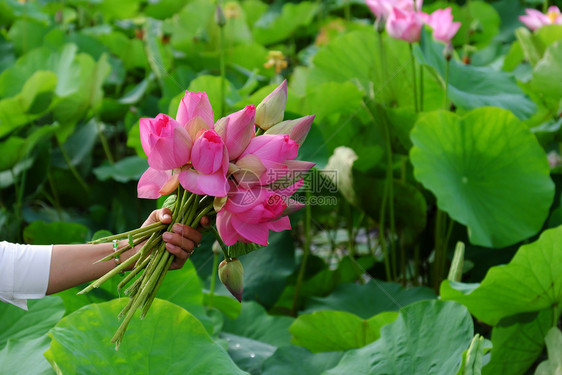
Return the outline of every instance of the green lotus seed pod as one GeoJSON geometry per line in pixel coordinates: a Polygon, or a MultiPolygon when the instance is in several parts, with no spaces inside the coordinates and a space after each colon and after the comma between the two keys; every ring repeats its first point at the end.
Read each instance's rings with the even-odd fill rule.
{"type": "Polygon", "coordinates": [[[220,264],[218,270],[219,278],[221,281],[234,297],[240,302],[242,297],[243,289],[243,280],[244,272],[243,267],[241,263],[237,258],[233,258],[231,261],[223,260],[220,264]]]}

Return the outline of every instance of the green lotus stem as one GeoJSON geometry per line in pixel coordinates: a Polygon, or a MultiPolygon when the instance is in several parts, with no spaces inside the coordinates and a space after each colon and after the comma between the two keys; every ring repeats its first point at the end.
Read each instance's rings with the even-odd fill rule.
{"type": "Polygon", "coordinates": [[[414,248],[414,280],[413,284],[417,286],[418,284],[419,286],[420,268],[420,249],[419,244],[416,244],[414,248]]]}
{"type": "MultiPolygon", "coordinates": [[[[116,332],[111,341],[116,344],[116,350],[118,349],[124,335],[126,329],[135,312],[140,305],[145,301],[148,295],[156,283],[158,278],[152,277],[148,282],[142,289],[139,295],[135,299],[130,308],[123,321],[116,332]]],[[[160,261],[154,273],[158,274],[162,269],[166,263],[160,261]]]]}
{"type": "Polygon", "coordinates": [[[141,320],[145,318],[148,311],[164,279],[164,278],[168,271],[170,266],[175,257],[170,254],[167,258],[165,265],[158,278],[157,281],[144,304],[140,318],[141,320]]]}
{"type": "Polygon", "coordinates": [[[57,138],[57,142],[62,155],[69,169],[77,181],[86,193],[89,193],[90,191],[89,187],[77,171],[73,165],[64,147],[60,141],[57,137],[54,138],[57,138]]]}
{"type": "Polygon", "coordinates": [[[393,154],[391,142],[389,125],[387,121],[386,117],[382,117],[387,155],[386,177],[385,182],[388,189],[388,196],[387,194],[389,209],[390,233],[390,241],[392,265],[392,275],[393,279],[396,279],[396,253],[395,242],[393,237],[396,232],[395,227],[394,202],[394,188],[393,184],[394,180],[392,159],[393,161],[393,154]]]}
{"type": "Polygon", "coordinates": [[[217,230],[214,226],[209,227],[215,236],[215,238],[219,244],[223,253],[225,260],[229,261],[233,260],[232,259],[229,254],[227,245],[225,245],[220,236],[220,235],[217,230]]]}
{"type": "Polygon", "coordinates": [[[422,64],[419,65],[420,73],[420,100],[419,107],[421,112],[423,112],[424,108],[424,68],[422,64]]]}
{"type": "Polygon", "coordinates": [[[137,261],[137,263],[131,272],[123,278],[123,280],[118,284],[117,289],[121,289],[126,285],[141,271],[146,267],[151,258],[149,256],[142,260],[140,264],[137,261]]]}
{"type": "Polygon", "coordinates": [[[219,32],[219,62],[220,66],[221,88],[220,96],[221,104],[221,117],[225,116],[226,110],[226,82],[225,59],[224,36],[224,26],[219,26],[220,31],[219,32]]]}
{"type": "Polygon", "coordinates": [[[132,247],[128,242],[127,245],[114,252],[99,260],[94,263],[95,264],[102,262],[108,261],[115,258],[115,257],[119,256],[130,249],[138,245],[149,238],[146,236],[135,240],[132,247]]]}
{"type": "MultiPolygon", "coordinates": [[[[312,216],[310,203],[305,206],[304,229],[305,240],[303,246],[303,253],[301,265],[299,271],[295,288],[291,310],[291,315],[296,316],[298,305],[298,301],[303,282],[306,269],[307,261],[311,251],[311,246],[312,236],[311,232],[312,216]]],[[[306,191],[307,203],[312,195],[309,190],[306,191]]]]}
{"type": "Polygon", "coordinates": [[[384,99],[382,102],[386,104],[388,103],[390,98],[389,95],[386,95],[387,90],[387,86],[383,81],[385,76],[386,78],[387,76],[387,69],[386,52],[384,42],[382,35],[382,32],[377,32],[379,43],[379,51],[381,67],[381,80],[382,88],[384,95],[384,99]]]}
{"type": "Polygon", "coordinates": [[[443,108],[444,110],[448,110],[448,85],[449,77],[450,63],[450,59],[446,59],[446,64],[445,79],[445,83],[443,101],[443,108]]]}
{"type": "MultiPolygon", "coordinates": [[[[142,283],[143,279],[142,277],[137,278],[134,283],[127,288],[124,292],[125,294],[130,296],[134,296],[139,289],[142,283]]],[[[125,312],[123,311],[117,316],[120,318],[121,318],[125,315],[124,314],[122,315],[120,314],[125,312]]]]}
{"type": "Polygon", "coordinates": [[[217,254],[213,252],[213,263],[211,275],[211,281],[209,294],[208,307],[212,309],[213,303],[213,298],[215,293],[216,283],[216,276],[218,272],[218,264],[219,266],[218,258],[218,254],[217,254]]]}
{"type": "Polygon", "coordinates": [[[459,241],[457,243],[447,279],[451,281],[461,281],[462,277],[462,273],[464,257],[465,246],[463,242],[459,241]]]}
{"type": "Polygon", "coordinates": [[[164,228],[167,225],[157,222],[147,226],[139,228],[126,232],[110,236],[105,237],[89,242],[91,244],[96,244],[101,243],[110,242],[114,240],[120,240],[128,238],[129,235],[136,236],[143,234],[146,232],[156,232],[164,228]]]}
{"type": "Polygon", "coordinates": [[[446,256],[448,245],[448,238],[452,229],[452,223],[449,223],[449,228],[447,229],[447,214],[439,208],[436,215],[436,220],[434,237],[435,247],[434,270],[434,288],[436,292],[438,292],[441,281],[443,277],[446,263],[446,256]]]}
{"type": "Polygon", "coordinates": [[[411,43],[409,43],[409,49],[411,58],[412,68],[413,85],[414,105],[415,112],[417,113],[419,112],[418,107],[417,87],[416,70],[416,66],[415,59],[413,51],[413,48],[411,43]]]}
{"type": "Polygon", "coordinates": [[[140,257],[140,253],[136,253],[128,259],[120,264],[110,271],[95,281],[76,294],[84,294],[90,291],[94,288],[98,288],[100,286],[106,281],[120,272],[125,271],[127,267],[131,265],[140,257]]]}
{"type": "Polygon", "coordinates": [[[100,122],[96,117],[95,122],[98,133],[102,146],[103,149],[110,164],[114,164],[115,162],[110,149],[109,146],[108,141],[100,126],[100,122]]]}

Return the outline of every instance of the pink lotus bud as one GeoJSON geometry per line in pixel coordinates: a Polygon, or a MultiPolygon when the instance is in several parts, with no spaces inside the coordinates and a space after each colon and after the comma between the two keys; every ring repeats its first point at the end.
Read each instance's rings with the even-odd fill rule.
{"type": "Polygon", "coordinates": [[[234,113],[217,121],[214,128],[217,133],[223,140],[228,150],[229,156],[229,160],[236,160],[248,145],[250,141],[255,135],[255,129],[254,122],[256,108],[252,105],[248,105],[242,110],[234,113]]]}
{"type": "Polygon", "coordinates": [[[287,99],[287,91],[286,80],[280,85],[261,102],[256,109],[255,118],[255,122],[257,126],[264,130],[268,129],[275,124],[279,123],[283,120],[287,99]]]}
{"type": "Polygon", "coordinates": [[[194,142],[191,159],[194,168],[200,172],[206,174],[211,174],[219,170],[223,164],[223,157],[224,145],[222,140],[214,130],[207,130],[194,142]]]}
{"type": "Polygon", "coordinates": [[[199,117],[205,122],[208,128],[212,128],[214,121],[214,116],[210,102],[205,92],[192,92],[186,91],[185,95],[182,99],[178,108],[176,119],[182,126],[184,126],[193,119],[199,117]]]}
{"type": "Polygon", "coordinates": [[[296,142],[299,146],[303,144],[310,129],[315,116],[311,115],[297,119],[284,121],[277,124],[268,129],[264,134],[288,134],[290,139],[296,142]]]}
{"type": "Polygon", "coordinates": [[[393,8],[389,16],[386,26],[387,31],[390,36],[396,39],[401,39],[411,44],[420,40],[421,30],[423,23],[420,15],[413,11],[404,11],[397,8],[393,8]]]}
{"type": "Polygon", "coordinates": [[[243,280],[244,272],[243,267],[241,263],[237,258],[233,258],[231,261],[224,260],[219,264],[218,272],[219,278],[221,281],[234,297],[240,302],[242,297],[243,289],[243,280]]]}

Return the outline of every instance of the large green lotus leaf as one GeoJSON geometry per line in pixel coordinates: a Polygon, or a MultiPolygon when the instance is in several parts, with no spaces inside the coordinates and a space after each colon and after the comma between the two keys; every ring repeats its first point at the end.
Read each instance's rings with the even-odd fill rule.
{"type": "Polygon", "coordinates": [[[42,141],[49,137],[58,129],[58,125],[56,124],[52,126],[44,125],[33,130],[25,139],[20,137],[14,136],[9,137],[6,141],[0,143],[0,149],[3,151],[0,154],[0,170],[11,169],[20,161],[31,151],[32,151],[37,143],[42,141]]]}
{"type": "Polygon", "coordinates": [[[8,374],[23,374],[46,375],[56,374],[53,369],[42,354],[49,348],[50,340],[46,334],[43,336],[32,339],[9,339],[7,344],[0,352],[0,362],[2,365],[2,372],[8,374]]]}
{"type": "Polygon", "coordinates": [[[502,319],[509,316],[525,312],[534,312],[551,308],[562,302],[562,226],[543,232],[538,240],[530,244],[521,246],[509,264],[490,268],[480,286],[471,291],[463,292],[447,281],[442,282],[440,293],[443,299],[454,300],[465,305],[475,317],[490,325],[495,325],[502,319]]]}
{"type": "Polygon", "coordinates": [[[74,125],[90,110],[97,114],[101,106],[104,93],[102,88],[105,79],[111,71],[111,66],[109,65],[107,55],[103,54],[97,62],[90,55],[84,54],[79,54],[76,59],[80,67],[79,80],[79,88],[77,92],[61,99],[53,109],[54,116],[61,124],[61,130],[56,134],[60,142],[64,142],[74,129],[74,125]]]}
{"type": "Polygon", "coordinates": [[[460,12],[452,11],[456,21],[461,22],[461,26],[453,40],[454,45],[460,45],[469,44],[474,45],[478,48],[482,48],[489,44],[498,33],[500,24],[500,16],[493,6],[483,1],[473,1],[465,3],[467,4],[460,8],[460,12]]]}
{"type": "Polygon", "coordinates": [[[554,108],[558,108],[559,103],[562,97],[562,83],[555,77],[562,77],[562,41],[558,41],[550,45],[546,50],[542,58],[537,63],[534,68],[531,84],[537,94],[542,97],[550,97],[550,100],[554,102],[554,108]]]}
{"type": "Polygon", "coordinates": [[[171,42],[172,47],[187,54],[196,56],[198,57],[197,51],[201,50],[206,47],[202,40],[207,40],[208,36],[206,32],[207,25],[213,21],[214,13],[216,8],[214,4],[206,0],[192,0],[184,8],[171,19],[171,42]]]}
{"type": "Polygon", "coordinates": [[[279,347],[271,357],[264,361],[262,375],[297,374],[316,375],[320,375],[325,371],[337,365],[344,353],[342,352],[312,353],[304,348],[295,346],[279,347]]]}
{"type": "Polygon", "coordinates": [[[147,160],[136,156],[130,156],[132,157],[127,157],[111,165],[104,165],[94,169],[93,172],[100,181],[104,181],[110,179],[124,183],[130,181],[138,181],[141,176],[146,170],[148,166],[147,160]]]}
{"type": "MultiPolygon", "coordinates": [[[[366,94],[380,102],[395,106],[413,109],[413,83],[411,59],[407,43],[387,37],[383,37],[382,50],[380,41],[376,36],[376,32],[370,27],[364,31],[354,31],[337,38],[319,50],[313,58],[313,63],[307,81],[307,88],[314,88],[321,83],[334,82],[344,83],[350,82],[358,86],[366,94]],[[385,64],[381,64],[381,56],[385,56],[385,64]]],[[[424,110],[440,108],[442,101],[442,87],[431,74],[424,74],[424,110]]]]}
{"type": "Polygon", "coordinates": [[[281,12],[277,15],[271,12],[266,13],[254,24],[253,33],[254,38],[259,44],[268,45],[282,41],[292,35],[299,27],[309,25],[313,20],[319,7],[316,3],[308,1],[302,1],[298,3],[285,3],[282,8],[281,12]]]}
{"type": "Polygon", "coordinates": [[[519,46],[523,55],[518,63],[522,63],[523,57],[534,67],[543,56],[547,47],[553,43],[562,40],[562,25],[546,25],[533,32],[524,27],[517,29],[515,33],[519,46]]]}
{"type": "Polygon", "coordinates": [[[380,337],[380,331],[381,327],[396,320],[398,313],[394,312],[385,312],[378,314],[367,320],[362,319],[356,315],[342,311],[325,310],[315,312],[311,314],[304,314],[299,316],[293,323],[290,328],[293,344],[302,346],[314,353],[319,352],[342,351],[364,347],[380,337]]]}
{"type": "Polygon", "coordinates": [[[276,316],[268,315],[265,309],[259,304],[252,301],[242,303],[242,309],[240,314],[235,320],[227,319],[224,320],[223,331],[232,334],[249,338],[266,343],[273,346],[285,346],[290,345],[290,337],[289,328],[295,319],[284,316],[276,316]]]}
{"type": "Polygon", "coordinates": [[[295,267],[294,251],[294,243],[289,231],[278,233],[271,233],[268,246],[241,257],[241,261],[245,270],[243,300],[253,300],[258,302],[267,308],[272,307],[283,291],[287,282],[287,278],[293,271],[295,267]]]}
{"type": "Polygon", "coordinates": [[[264,308],[256,302],[242,302],[242,310],[239,316],[234,320],[224,318],[223,327],[220,337],[227,340],[228,344],[228,352],[239,367],[253,374],[259,373],[263,362],[273,354],[277,347],[290,345],[290,340],[289,327],[295,319],[284,316],[274,316],[268,315],[264,308]]]}
{"type": "Polygon", "coordinates": [[[396,321],[385,326],[381,330],[381,338],[366,347],[348,351],[337,366],[325,372],[324,375],[355,374],[405,375],[430,374],[455,374],[461,366],[463,353],[470,344],[473,334],[473,327],[472,318],[464,306],[450,301],[444,301],[433,300],[419,302],[402,308],[396,321]]]}
{"type": "Polygon", "coordinates": [[[44,36],[49,29],[45,22],[40,22],[36,20],[26,18],[22,18],[15,21],[9,29],[8,35],[8,39],[12,42],[17,53],[20,56],[42,45],[44,36]]]}
{"type": "Polygon", "coordinates": [[[57,80],[56,94],[60,97],[64,97],[76,92],[79,90],[80,80],[80,65],[76,60],[77,46],[73,44],[65,44],[56,51],[53,51],[46,47],[37,48],[22,57],[11,67],[0,74],[0,96],[7,97],[14,96],[22,90],[24,84],[36,71],[43,70],[50,71],[56,74],[57,80]]]}
{"type": "Polygon", "coordinates": [[[57,82],[57,78],[54,73],[46,71],[37,71],[25,82],[20,93],[15,96],[0,100],[0,137],[1,137],[26,124],[40,117],[49,108],[54,97],[54,93],[57,82]]]}
{"type": "Polygon", "coordinates": [[[5,303],[0,303],[0,348],[4,348],[9,339],[18,340],[28,340],[37,338],[44,335],[62,318],[65,313],[65,309],[62,300],[58,297],[54,296],[50,296],[39,300],[28,300],[28,312],[13,305],[5,303]]]}
{"type": "MultiPolygon", "coordinates": [[[[202,91],[206,92],[213,109],[215,121],[222,117],[222,112],[227,110],[222,108],[220,91],[221,93],[221,77],[206,75],[201,75],[191,82],[188,89],[190,91],[202,91]]],[[[238,102],[240,98],[233,84],[226,80],[225,85],[225,99],[227,107],[233,105],[238,102]]],[[[172,101],[170,105],[170,112],[177,112],[179,102],[172,101]]],[[[180,98],[183,97],[184,93],[182,91],[180,98]]]]}
{"type": "Polygon", "coordinates": [[[200,322],[191,314],[175,304],[155,298],[150,312],[142,322],[138,318],[138,312],[129,325],[123,341],[117,352],[110,340],[120,323],[116,318],[128,299],[86,306],[62,319],[49,333],[52,340],[50,348],[45,354],[49,362],[61,373],[97,374],[101,372],[108,374],[143,373],[194,374],[245,374],[232,361],[222,347],[213,342],[200,322]]]}
{"type": "Polygon", "coordinates": [[[550,309],[543,310],[538,313],[529,313],[519,314],[505,319],[493,328],[491,336],[492,346],[490,362],[483,367],[482,374],[487,375],[505,374],[516,375],[524,375],[542,353],[544,349],[544,339],[548,331],[552,326],[553,318],[553,311],[550,309]]]}
{"type": "Polygon", "coordinates": [[[273,354],[277,348],[272,345],[256,340],[242,336],[235,335],[224,332],[221,332],[219,337],[227,342],[228,346],[228,353],[234,362],[242,369],[252,374],[259,374],[264,361],[273,355],[273,354]]]}
{"type": "Polygon", "coordinates": [[[160,1],[148,3],[143,9],[143,13],[147,16],[158,19],[164,19],[169,18],[173,16],[181,10],[187,3],[183,0],[160,0],[160,1]]]}
{"type": "MultiPolygon", "coordinates": [[[[496,70],[490,67],[482,67],[465,64],[453,57],[449,64],[448,97],[456,106],[468,110],[485,106],[494,106],[508,109],[521,119],[530,118],[536,111],[536,106],[524,93],[515,80],[513,76],[506,72],[496,70]]],[[[443,56],[444,44],[433,39],[428,29],[423,29],[420,44],[420,52],[418,56],[424,64],[433,69],[445,86],[446,69],[446,62],[443,56]]]]}
{"type": "Polygon", "coordinates": [[[547,216],[554,195],[554,185],[549,176],[549,168],[544,151],[527,127],[508,111],[497,108],[479,108],[468,113],[463,117],[444,111],[430,113],[420,118],[410,135],[414,145],[410,154],[416,178],[435,194],[439,208],[445,211],[455,220],[467,226],[470,243],[491,247],[505,247],[532,236],[540,230],[547,216]]]}
{"type": "Polygon", "coordinates": [[[203,294],[202,289],[195,267],[191,261],[187,261],[182,269],[168,272],[157,294],[158,298],[164,299],[177,305],[187,310],[201,321],[208,330],[211,325],[210,321],[203,306],[203,294]]]}
{"type": "Polygon", "coordinates": [[[346,311],[367,319],[381,312],[388,311],[397,311],[401,308],[414,302],[426,299],[432,299],[436,297],[431,289],[424,287],[420,287],[405,289],[399,284],[393,283],[383,282],[373,279],[366,284],[351,284],[353,283],[340,284],[328,297],[312,297],[309,302],[304,312],[309,313],[322,310],[337,310],[346,311]]]}
{"type": "Polygon", "coordinates": [[[79,223],[63,222],[57,222],[47,223],[43,221],[34,221],[24,229],[24,239],[27,243],[41,245],[61,244],[80,243],[84,243],[89,233],[89,229],[85,226],[79,223]]]}

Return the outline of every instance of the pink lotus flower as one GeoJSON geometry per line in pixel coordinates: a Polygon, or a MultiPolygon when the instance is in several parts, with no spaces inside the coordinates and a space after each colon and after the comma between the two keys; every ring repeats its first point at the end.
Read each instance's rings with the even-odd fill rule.
{"type": "Polygon", "coordinates": [[[255,135],[255,127],[254,123],[256,110],[254,105],[248,105],[242,110],[232,114],[217,121],[213,129],[220,135],[227,147],[229,156],[229,160],[236,160],[246,148],[251,140],[255,135]]]}
{"type": "Polygon", "coordinates": [[[258,186],[251,189],[245,189],[232,185],[226,205],[217,213],[217,229],[224,243],[230,246],[239,241],[248,243],[253,242],[267,247],[269,230],[277,232],[292,229],[288,217],[283,215],[288,212],[303,207],[300,203],[288,199],[302,184],[302,180],[288,188],[276,191],[258,186]]]}
{"type": "Polygon", "coordinates": [[[461,22],[453,22],[453,18],[452,11],[451,7],[444,9],[438,9],[429,15],[425,13],[421,13],[421,16],[424,23],[430,26],[433,30],[433,37],[438,40],[445,42],[447,44],[449,44],[451,40],[457,32],[461,25],[461,22]]]}
{"type": "Polygon", "coordinates": [[[191,140],[186,131],[180,124],[170,117],[164,114],[159,114],[155,119],[147,118],[142,118],[139,123],[141,143],[144,151],[148,158],[149,166],[156,169],[163,170],[169,170],[180,167],[189,161],[191,148],[191,140]]]}
{"type": "Polygon", "coordinates": [[[391,12],[393,8],[397,8],[404,11],[420,11],[424,0],[366,0],[366,4],[378,19],[387,19],[391,12]]]}
{"type": "Polygon", "coordinates": [[[413,43],[419,41],[423,24],[421,16],[417,13],[413,11],[404,11],[394,7],[387,20],[386,29],[389,35],[394,38],[403,40],[409,43],[413,43]]]}
{"type": "Polygon", "coordinates": [[[560,10],[557,6],[550,6],[546,14],[534,9],[526,9],[526,14],[519,17],[520,21],[527,26],[530,30],[536,30],[546,25],[553,24],[562,24],[562,16],[560,10]]]}
{"type": "Polygon", "coordinates": [[[196,194],[204,194],[223,197],[227,195],[228,151],[222,139],[213,129],[213,114],[212,109],[206,93],[187,92],[179,105],[176,121],[165,115],[161,114],[154,119],[142,119],[140,124],[141,128],[141,141],[144,151],[148,155],[150,167],[143,175],[139,181],[137,190],[140,198],[155,198],[170,193],[181,183],[185,189],[196,194]]]}

